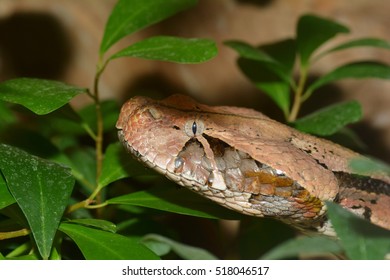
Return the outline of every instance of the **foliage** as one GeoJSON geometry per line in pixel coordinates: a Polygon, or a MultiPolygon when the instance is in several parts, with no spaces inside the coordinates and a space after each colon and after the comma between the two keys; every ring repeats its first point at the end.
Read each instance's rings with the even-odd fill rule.
{"type": "MultiPolygon", "coordinates": [[[[107,53],[114,44],[123,38],[195,5],[196,0],[119,0],[108,19],[101,44],[93,89],[86,89],[54,81],[25,78],[10,80],[0,84],[0,137],[0,241],[0,259],[76,259],[82,257],[89,259],[157,259],[161,258],[214,259],[218,257],[202,249],[179,242],[175,230],[161,226],[170,212],[177,217],[184,215],[206,219],[214,226],[216,219],[241,220],[242,241],[239,245],[242,258],[258,257],[275,258],[294,257],[302,251],[310,254],[337,253],[342,250],[339,243],[325,238],[291,240],[281,244],[294,233],[288,227],[275,221],[252,219],[223,208],[184,189],[178,190],[170,183],[146,169],[128,156],[115,136],[115,123],[120,108],[114,101],[101,101],[99,94],[99,78],[111,60],[126,57],[158,60],[177,63],[201,63],[213,58],[218,51],[212,40],[162,36],[150,37],[135,43],[107,57],[107,53]],[[90,96],[93,104],[75,111],[68,102],[79,93],[90,96]],[[267,244],[258,243],[254,246],[252,241],[270,238],[267,244]],[[308,249],[313,243],[323,245],[314,250],[308,249]]],[[[387,42],[376,39],[365,39],[348,42],[312,57],[318,47],[338,33],[348,31],[345,27],[333,22],[312,16],[304,16],[299,20],[297,37],[259,48],[253,47],[243,42],[231,41],[226,44],[240,53],[239,65],[245,74],[261,89],[271,96],[290,121],[303,130],[314,133],[332,133],[342,126],[360,118],[360,107],[355,101],[336,105],[295,121],[300,105],[319,87],[338,79],[352,77],[372,77],[387,78],[388,66],[378,63],[364,62],[342,66],[316,81],[310,86],[306,86],[307,73],[312,62],[335,51],[360,46],[388,48],[387,42]],[[301,61],[301,77],[297,84],[291,76],[297,53],[301,61]],[[294,100],[291,107],[289,89],[295,90],[294,100]]],[[[364,255],[347,251],[350,258],[376,258],[381,255],[370,254],[364,255]]],[[[340,241],[346,250],[352,245],[340,241]]],[[[366,243],[375,244],[375,240],[366,243]]]]}
{"type": "MultiPolygon", "coordinates": [[[[94,86],[92,90],[65,84],[56,81],[22,78],[6,81],[0,84],[0,117],[4,126],[0,128],[3,143],[0,147],[0,239],[5,240],[0,249],[5,258],[44,258],[76,258],[75,252],[61,252],[65,245],[73,241],[86,259],[156,259],[160,257],[145,246],[140,235],[122,234],[110,220],[111,212],[122,214],[122,219],[116,219],[119,224],[137,216],[132,213],[134,209],[119,210],[119,206],[138,205],[155,207],[155,201],[160,202],[162,209],[167,210],[168,203],[158,196],[163,194],[153,187],[151,192],[136,191],[128,195],[111,195],[105,188],[109,186],[112,191],[121,186],[119,179],[145,175],[150,182],[158,181],[156,177],[129,157],[117,141],[110,143],[102,137],[105,133],[113,135],[119,108],[115,103],[109,101],[101,102],[99,95],[99,85],[100,75],[111,60],[126,57],[158,60],[179,63],[201,63],[213,58],[217,53],[215,42],[206,39],[159,36],[146,38],[127,47],[106,58],[107,51],[119,40],[138,31],[195,5],[197,0],[154,0],[150,1],[130,0],[120,0],[114,8],[107,22],[100,48],[94,86]],[[78,94],[88,94],[95,103],[76,111],[67,103],[78,94]],[[87,136],[94,142],[94,148],[81,142],[87,136]],[[10,104],[19,104],[31,111],[27,111],[10,104]],[[29,236],[18,242],[14,237],[29,236]],[[23,117],[30,120],[28,124],[22,122],[23,117]]],[[[189,200],[196,208],[180,206],[181,197],[176,195],[172,199],[168,208],[171,212],[210,217],[225,217],[219,206],[205,202],[197,197],[189,200]]],[[[125,231],[127,226],[122,226],[121,230],[125,231]]]]}

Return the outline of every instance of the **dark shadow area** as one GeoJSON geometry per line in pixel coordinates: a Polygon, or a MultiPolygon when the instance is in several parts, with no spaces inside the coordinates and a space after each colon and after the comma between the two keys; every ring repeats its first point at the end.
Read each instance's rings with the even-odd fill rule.
{"type": "MultiPolygon", "coordinates": [[[[316,90],[309,99],[303,103],[298,118],[302,117],[321,109],[325,107],[329,106],[345,101],[343,94],[343,92],[340,88],[333,84],[328,84],[316,90]]],[[[307,78],[308,80],[307,85],[310,85],[320,77],[312,75],[307,78]]]]}
{"type": "Polygon", "coordinates": [[[43,13],[26,13],[18,12],[0,21],[0,54],[3,65],[1,75],[1,79],[7,79],[15,77],[31,77],[51,79],[59,79],[63,73],[70,59],[72,53],[65,29],[58,20],[51,15],[43,13]]]}
{"type": "Polygon", "coordinates": [[[272,0],[236,0],[239,4],[243,4],[255,6],[260,7],[266,7],[270,5],[274,2],[276,1],[272,0]]]}
{"type": "Polygon", "coordinates": [[[354,131],[358,134],[360,138],[368,147],[367,151],[362,152],[374,157],[382,160],[390,164],[390,152],[389,148],[388,143],[385,142],[383,134],[384,134],[384,131],[378,130],[371,126],[366,122],[362,121],[352,126],[354,131]]]}
{"type": "Polygon", "coordinates": [[[156,99],[162,99],[171,95],[177,93],[185,94],[186,90],[173,84],[160,73],[159,72],[155,72],[140,77],[134,82],[124,87],[123,92],[119,95],[123,97],[123,100],[127,100],[132,97],[138,95],[147,96],[156,99]]]}

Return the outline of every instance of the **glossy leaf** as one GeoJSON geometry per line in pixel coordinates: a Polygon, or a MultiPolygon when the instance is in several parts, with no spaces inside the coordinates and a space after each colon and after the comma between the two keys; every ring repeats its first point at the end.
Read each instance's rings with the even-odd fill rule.
{"type": "Polygon", "coordinates": [[[178,242],[166,237],[160,235],[154,234],[148,234],[142,239],[142,243],[152,250],[158,246],[168,245],[170,249],[183,259],[190,260],[216,260],[217,258],[212,254],[204,249],[191,246],[178,242]]]}
{"type": "Polygon", "coordinates": [[[376,159],[373,159],[364,157],[361,157],[353,159],[348,163],[351,168],[355,173],[364,175],[368,173],[382,172],[390,175],[390,166],[376,159]]]}
{"type": "Polygon", "coordinates": [[[19,244],[9,252],[6,255],[8,260],[9,257],[11,259],[15,257],[22,256],[29,254],[36,255],[36,259],[40,259],[40,257],[36,250],[32,250],[32,245],[30,241],[19,244]]]}
{"type": "Polygon", "coordinates": [[[298,20],[296,39],[297,37],[297,49],[300,56],[300,60],[303,67],[307,67],[307,66],[314,51],[315,51],[324,43],[335,36],[340,33],[347,33],[349,32],[348,28],[342,25],[330,20],[316,16],[312,15],[304,15],[298,20]]]}
{"type": "Polygon", "coordinates": [[[306,256],[320,257],[331,253],[335,254],[339,254],[343,252],[343,248],[340,246],[339,242],[335,239],[323,236],[303,236],[288,240],[281,244],[273,248],[268,252],[261,257],[263,259],[283,259],[297,257],[302,254],[306,256]]]}
{"type": "Polygon", "coordinates": [[[100,47],[100,55],[102,56],[111,46],[124,37],[133,33],[141,29],[163,20],[179,12],[194,6],[198,2],[195,0],[150,0],[146,1],[140,0],[119,0],[112,12],[105,27],[103,38],[100,47]]]}
{"type": "Polygon", "coordinates": [[[349,101],[325,107],[311,114],[299,119],[294,123],[294,127],[304,132],[321,136],[325,136],[333,134],[339,130],[346,125],[352,123],[359,121],[362,117],[362,113],[360,104],[356,101],[349,101]]]}
{"type": "Polygon", "coordinates": [[[232,41],[227,41],[223,43],[236,51],[240,56],[240,57],[248,59],[253,60],[271,63],[277,63],[277,61],[275,60],[270,56],[259,48],[252,46],[247,43],[240,41],[234,40],[230,40],[232,41]]]}
{"type": "Polygon", "coordinates": [[[67,157],[62,158],[63,162],[71,167],[73,173],[77,173],[77,177],[83,185],[89,192],[93,191],[96,184],[96,161],[95,150],[91,147],[79,147],[72,150],[68,153],[67,157]]]}
{"type": "Polygon", "coordinates": [[[171,252],[171,246],[166,243],[161,242],[152,240],[146,240],[142,242],[142,243],[157,255],[161,257],[162,256],[166,255],[171,252]]]}
{"type": "Polygon", "coordinates": [[[384,259],[390,252],[390,231],[389,231],[370,223],[369,221],[365,220],[346,210],[337,204],[328,202],[326,203],[328,210],[328,215],[337,234],[346,252],[347,256],[351,259],[367,260],[368,259],[384,259]]]}
{"type": "Polygon", "coordinates": [[[1,132],[3,128],[7,125],[15,122],[16,120],[16,118],[12,111],[8,108],[6,102],[0,101],[0,132],[1,132]]]}
{"type": "Polygon", "coordinates": [[[21,150],[1,143],[0,148],[0,168],[6,180],[9,189],[25,216],[27,220],[41,256],[45,259],[49,257],[54,237],[73,188],[74,182],[74,178],[70,175],[70,170],[60,165],[31,155],[21,150]]]}
{"type": "Polygon", "coordinates": [[[295,47],[294,40],[288,39],[271,44],[267,45],[263,45],[259,47],[254,47],[244,42],[238,41],[228,41],[224,44],[232,48],[237,51],[241,58],[249,60],[253,60],[259,62],[257,69],[258,68],[266,68],[258,70],[262,72],[265,70],[271,72],[280,78],[280,79],[288,84],[293,84],[294,82],[291,77],[291,73],[295,60],[295,47]]]}
{"type": "Polygon", "coordinates": [[[150,174],[150,171],[146,169],[146,168],[137,161],[132,158],[122,146],[122,144],[118,142],[111,144],[107,147],[104,158],[102,172],[98,183],[100,187],[104,187],[113,182],[130,176],[150,174]]]}
{"type": "Polygon", "coordinates": [[[390,50],[390,43],[384,40],[376,38],[362,38],[360,39],[355,39],[338,45],[320,54],[318,57],[321,57],[329,53],[330,53],[351,48],[362,47],[374,47],[379,48],[386,49],[390,50]]]}
{"type": "Polygon", "coordinates": [[[126,237],[121,235],[84,226],[70,223],[62,223],[59,229],[71,238],[77,245],[87,260],[135,260],[158,259],[156,255],[142,244],[139,243],[138,239],[126,237]]]}
{"type": "Polygon", "coordinates": [[[321,87],[332,82],[342,79],[350,78],[357,79],[365,78],[369,78],[390,79],[390,66],[381,63],[369,61],[367,62],[357,62],[344,65],[339,67],[323,76],[310,85],[305,94],[306,97],[310,96],[312,92],[321,87]]]}
{"type": "Polygon", "coordinates": [[[240,219],[242,215],[224,208],[215,203],[185,189],[181,189],[179,190],[173,186],[169,186],[167,187],[160,187],[151,189],[147,191],[141,191],[113,198],[107,201],[110,204],[120,204],[141,206],[175,213],[199,217],[215,219],[240,219]]]}
{"type": "Polygon", "coordinates": [[[266,93],[276,104],[283,112],[286,116],[290,106],[290,84],[282,79],[272,71],[271,71],[260,62],[247,59],[241,58],[238,60],[238,64],[241,70],[254,84],[258,88],[266,93]]]}
{"type": "Polygon", "coordinates": [[[216,56],[218,51],[214,41],[206,39],[190,39],[165,36],[157,36],[155,37],[151,37],[138,42],[120,51],[112,56],[111,59],[122,57],[131,57],[180,63],[200,63],[211,59],[216,56]]]}
{"type": "Polygon", "coordinates": [[[86,93],[86,89],[69,85],[56,81],[28,78],[20,78],[18,79],[9,80],[0,84],[0,100],[1,100],[22,105],[35,113],[39,115],[47,114],[61,107],[69,102],[72,98],[81,93],[86,93]]]}
{"type": "MultiPolygon", "coordinates": [[[[53,112],[45,117],[40,117],[41,123],[40,121],[41,126],[47,129],[49,133],[58,133],[62,135],[64,134],[68,136],[77,135],[85,135],[91,128],[96,126],[90,126],[80,115],[84,108],[77,112],[68,104],[53,112]]],[[[91,118],[97,114],[91,110],[89,113],[89,117],[91,118]]],[[[104,102],[102,102],[102,112],[104,109],[104,102]]],[[[86,107],[93,107],[96,105],[89,105],[86,107]]]]}
{"type": "MultiPolygon", "coordinates": [[[[0,168],[0,210],[16,202],[14,198],[10,193],[7,187],[6,181],[2,175],[1,170],[1,166],[0,168]]],[[[1,157],[1,153],[0,155],[1,157]]]]}
{"type": "Polygon", "coordinates": [[[98,219],[73,219],[66,222],[68,223],[72,223],[82,225],[89,227],[95,228],[113,233],[117,232],[116,231],[116,225],[110,221],[98,219]]]}
{"type": "Polygon", "coordinates": [[[23,255],[15,257],[7,257],[7,259],[12,260],[17,260],[21,261],[26,260],[40,260],[39,255],[35,254],[30,254],[26,255],[23,255]]]}

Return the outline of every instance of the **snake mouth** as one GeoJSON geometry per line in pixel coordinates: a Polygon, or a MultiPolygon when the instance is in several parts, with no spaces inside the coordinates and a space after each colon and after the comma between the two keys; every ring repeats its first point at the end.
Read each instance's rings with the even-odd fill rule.
{"type": "Polygon", "coordinates": [[[119,128],[118,136],[126,148],[137,160],[180,185],[185,187],[221,204],[226,207],[248,215],[276,217],[294,221],[298,219],[312,219],[324,213],[322,202],[308,193],[303,187],[288,177],[281,171],[255,160],[248,154],[232,147],[220,140],[205,135],[205,137],[213,153],[213,160],[207,157],[202,143],[195,137],[189,139],[176,157],[172,156],[163,167],[155,163],[156,157],[152,159],[138,151],[125,139],[123,131],[119,128]],[[218,189],[213,187],[215,171],[222,176],[224,188],[218,189]],[[211,164],[214,159],[215,165],[211,164]]]}

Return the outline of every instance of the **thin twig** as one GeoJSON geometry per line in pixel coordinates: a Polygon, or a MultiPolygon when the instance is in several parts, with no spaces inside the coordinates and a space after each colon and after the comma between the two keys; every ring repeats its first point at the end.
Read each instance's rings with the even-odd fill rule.
{"type": "Polygon", "coordinates": [[[8,232],[0,232],[0,240],[2,240],[14,238],[28,235],[29,233],[30,235],[30,230],[25,228],[19,230],[8,232]]]}

